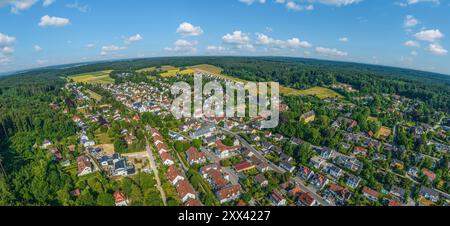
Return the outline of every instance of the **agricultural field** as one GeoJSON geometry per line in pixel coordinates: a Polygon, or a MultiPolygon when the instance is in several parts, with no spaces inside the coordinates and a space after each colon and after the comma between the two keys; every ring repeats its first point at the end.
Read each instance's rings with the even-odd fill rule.
{"type": "Polygon", "coordinates": [[[68,77],[70,79],[78,83],[98,84],[107,84],[114,83],[114,79],[113,79],[108,75],[113,71],[111,70],[106,70],[104,71],[100,71],[87,73],[75,75],[68,77]]]}
{"type": "Polygon", "coordinates": [[[334,91],[330,89],[322,87],[314,87],[309,89],[303,90],[299,90],[295,92],[292,93],[295,93],[290,95],[307,95],[316,96],[321,99],[332,98],[339,97],[337,98],[342,98],[342,96],[334,91]]]}
{"type": "Polygon", "coordinates": [[[181,69],[173,69],[171,70],[167,70],[167,72],[161,73],[160,76],[165,78],[169,77],[173,77],[177,75],[177,74],[186,75],[190,75],[194,73],[195,71],[191,69],[179,70],[181,69]]]}

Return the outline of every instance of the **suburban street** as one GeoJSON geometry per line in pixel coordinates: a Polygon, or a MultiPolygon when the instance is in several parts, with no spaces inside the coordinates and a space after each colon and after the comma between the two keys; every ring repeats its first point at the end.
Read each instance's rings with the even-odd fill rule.
{"type": "Polygon", "coordinates": [[[166,206],[166,196],[164,191],[162,187],[161,186],[161,182],[159,176],[158,170],[156,164],[148,139],[147,137],[146,140],[146,149],[149,159],[151,168],[152,168],[155,178],[157,182],[156,186],[160,193],[164,206],[166,206]]]}

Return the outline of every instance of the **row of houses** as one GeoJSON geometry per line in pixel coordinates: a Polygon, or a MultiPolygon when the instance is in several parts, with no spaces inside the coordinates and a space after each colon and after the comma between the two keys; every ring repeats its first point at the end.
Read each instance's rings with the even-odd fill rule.
{"type": "Polygon", "coordinates": [[[200,206],[201,204],[199,200],[197,199],[197,195],[195,191],[184,175],[175,167],[175,163],[172,158],[172,157],[169,153],[169,149],[167,145],[166,145],[162,136],[156,128],[150,128],[150,133],[153,139],[153,143],[157,150],[160,156],[163,165],[167,166],[166,177],[172,184],[176,189],[178,195],[183,204],[187,206],[200,206]]]}

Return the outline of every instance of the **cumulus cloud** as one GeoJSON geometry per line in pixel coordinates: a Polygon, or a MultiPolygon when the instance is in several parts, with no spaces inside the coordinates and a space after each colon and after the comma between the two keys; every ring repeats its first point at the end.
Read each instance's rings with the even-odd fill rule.
{"type": "Polygon", "coordinates": [[[412,15],[407,15],[405,18],[404,22],[404,26],[405,28],[409,28],[414,27],[419,24],[419,21],[412,15]]]}
{"type": "Polygon", "coordinates": [[[30,8],[36,3],[39,1],[35,0],[0,0],[0,7],[5,6],[3,5],[8,5],[12,8],[9,10],[13,13],[17,14],[21,12],[20,11],[26,10],[30,8]]]}
{"type": "Polygon", "coordinates": [[[194,41],[192,42],[187,40],[181,39],[180,39],[175,42],[173,47],[168,47],[164,48],[164,50],[173,52],[184,53],[190,53],[198,51],[196,47],[198,43],[194,41]]]}
{"type": "Polygon", "coordinates": [[[413,36],[415,37],[419,40],[423,41],[434,42],[444,37],[444,34],[439,31],[441,30],[436,29],[432,29],[430,30],[425,30],[417,33],[413,36]]]}
{"type": "Polygon", "coordinates": [[[41,27],[46,27],[51,26],[60,27],[70,25],[70,20],[66,18],[58,17],[51,16],[53,17],[46,15],[41,18],[39,24],[37,24],[41,27]]]}
{"type": "Polygon", "coordinates": [[[306,41],[302,41],[298,38],[294,38],[286,40],[286,41],[282,40],[279,40],[271,38],[264,34],[260,33],[256,33],[257,39],[256,44],[270,46],[276,49],[281,49],[288,48],[292,49],[301,48],[309,48],[313,45],[306,41]]]}
{"type": "Polygon", "coordinates": [[[232,46],[236,49],[251,51],[254,51],[255,49],[248,34],[241,31],[234,31],[233,33],[229,33],[223,36],[222,39],[225,44],[234,45],[232,46]]]}
{"type": "Polygon", "coordinates": [[[0,33],[0,65],[6,65],[12,62],[12,54],[13,54],[15,50],[14,49],[11,45],[12,45],[15,43],[16,39],[15,37],[0,33]]]}
{"type": "Polygon", "coordinates": [[[441,45],[433,43],[432,43],[430,44],[429,45],[429,46],[427,50],[429,51],[433,54],[438,55],[446,55],[448,52],[448,50],[441,46],[441,45]]]}
{"type": "Polygon", "coordinates": [[[193,24],[186,22],[184,22],[180,24],[177,30],[177,33],[179,33],[183,35],[184,36],[198,36],[203,34],[203,31],[201,27],[192,25],[193,24]]]}
{"type": "Polygon", "coordinates": [[[348,53],[343,51],[338,50],[335,48],[317,47],[315,49],[318,54],[329,57],[344,57],[348,56],[348,53]]]}
{"type": "Polygon", "coordinates": [[[38,45],[34,45],[34,49],[36,52],[40,52],[44,49],[38,45]]]}
{"type": "Polygon", "coordinates": [[[424,2],[432,3],[436,5],[439,5],[440,4],[440,0],[407,0],[400,2],[396,2],[396,4],[402,7],[406,7],[410,5],[414,5],[420,3],[426,3],[424,2]]]}
{"type": "Polygon", "coordinates": [[[105,56],[103,55],[108,55],[109,53],[116,52],[121,50],[125,50],[128,48],[125,46],[118,46],[114,45],[111,45],[107,46],[102,46],[100,55],[105,56]]]}
{"type": "Polygon", "coordinates": [[[6,35],[7,34],[0,33],[0,46],[4,46],[12,44],[16,41],[16,38],[15,37],[6,35]]]}
{"type": "Polygon", "coordinates": [[[343,42],[347,42],[350,40],[346,37],[342,37],[338,39],[340,40],[338,41],[343,42]]]}
{"type": "Polygon", "coordinates": [[[209,52],[213,52],[220,53],[227,51],[227,49],[226,48],[222,46],[218,46],[210,45],[211,46],[207,46],[206,50],[209,52]]]}
{"type": "Polygon", "coordinates": [[[420,47],[420,45],[417,41],[411,40],[409,40],[405,42],[404,45],[408,47],[420,47]]]}
{"type": "Polygon", "coordinates": [[[141,41],[143,40],[143,36],[139,35],[141,34],[138,34],[128,37],[125,38],[125,42],[126,44],[130,44],[141,41]]]}
{"type": "Polygon", "coordinates": [[[46,7],[47,7],[54,3],[56,0],[44,0],[43,2],[43,6],[46,7]]]}

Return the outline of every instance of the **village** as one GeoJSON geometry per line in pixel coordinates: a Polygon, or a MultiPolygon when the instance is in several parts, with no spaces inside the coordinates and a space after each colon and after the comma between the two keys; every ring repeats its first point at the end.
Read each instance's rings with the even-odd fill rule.
{"type": "MultiPolygon", "coordinates": [[[[377,131],[367,133],[355,130],[359,122],[353,118],[349,110],[360,104],[366,104],[372,97],[354,97],[352,101],[344,101],[338,98],[327,98],[323,100],[327,108],[332,108],[343,113],[326,125],[342,134],[337,149],[316,145],[302,139],[287,136],[273,130],[261,130],[260,123],[265,118],[186,118],[177,120],[170,113],[173,99],[169,89],[175,81],[188,81],[182,75],[171,78],[158,78],[146,83],[125,82],[120,84],[102,84],[98,85],[74,83],[68,83],[65,88],[70,95],[65,101],[65,105],[76,108],[76,114],[70,115],[80,131],[77,142],[67,148],[76,160],[72,162],[64,157],[51,140],[44,140],[40,148],[47,150],[63,167],[73,167],[76,163],[77,177],[83,177],[98,171],[110,180],[119,180],[124,177],[132,177],[139,173],[151,174],[155,179],[162,203],[166,206],[167,196],[176,196],[180,204],[187,206],[214,206],[218,205],[239,206],[324,206],[369,205],[407,206],[428,205],[448,205],[450,196],[443,189],[449,182],[439,188],[435,187],[437,178],[432,169],[437,169],[442,159],[419,153],[413,155],[417,163],[426,159],[432,161],[427,168],[420,164],[406,163],[396,158],[406,151],[406,146],[395,144],[400,130],[405,130],[417,136],[423,136],[431,132],[439,134],[447,142],[449,127],[443,125],[448,118],[443,117],[439,124],[433,126],[425,124],[411,125],[399,122],[392,127],[381,126],[377,131]],[[365,177],[367,173],[393,176],[392,181],[377,187],[370,187],[371,182],[365,177]],[[285,147],[310,153],[301,163],[292,151],[287,151],[285,147]],[[172,192],[168,192],[164,184],[170,184],[172,192]],[[367,169],[367,162],[374,165],[367,169]],[[113,130],[115,135],[108,135],[113,130]]],[[[420,103],[398,96],[384,95],[390,104],[386,111],[393,113],[420,103]]],[[[302,113],[298,125],[313,126],[319,118],[315,110],[302,113]]],[[[116,206],[132,205],[134,201],[120,190],[114,192],[116,206]]],[[[431,140],[426,144],[446,156],[450,148],[447,143],[431,140]]],[[[210,80],[225,84],[233,81],[197,71],[210,80]]],[[[358,93],[350,85],[336,84],[332,88],[345,92],[358,93]]],[[[291,106],[282,102],[279,107],[280,112],[288,112],[291,106]]]]}

